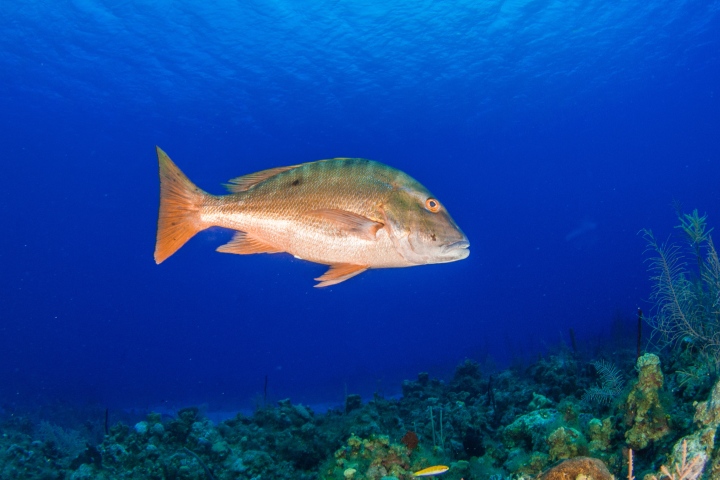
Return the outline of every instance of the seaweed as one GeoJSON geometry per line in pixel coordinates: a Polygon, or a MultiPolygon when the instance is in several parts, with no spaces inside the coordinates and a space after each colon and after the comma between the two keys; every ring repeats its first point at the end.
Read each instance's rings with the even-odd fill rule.
{"type": "Polygon", "coordinates": [[[653,286],[651,297],[654,314],[647,318],[659,347],[696,352],[716,373],[720,364],[720,261],[707,225],[707,215],[700,216],[695,209],[691,214],[679,216],[680,224],[676,227],[684,233],[685,240],[682,244],[658,241],[652,231],[648,229],[642,231],[647,244],[648,260],[653,286]],[[685,259],[688,254],[694,256],[695,264],[693,269],[685,259]]]}

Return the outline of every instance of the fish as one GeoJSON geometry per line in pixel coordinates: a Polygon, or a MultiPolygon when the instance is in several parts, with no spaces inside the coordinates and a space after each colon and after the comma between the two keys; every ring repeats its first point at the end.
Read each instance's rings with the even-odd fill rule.
{"type": "Polygon", "coordinates": [[[222,227],[236,231],[229,243],[216,248],[220,253],[247,254],[286,252],[298,258],[330,267],[317,279],[316,287],[326,287],[343,282],[370,269],[405,267],[458,261],[469,257],[469,241],[442,204],[421,184],[405,173],[379,162],[358,158],[335,158],[272,168],[231,179],[225,186],[230,192],[225,195],[209,194],[192,183],[163,150],[156,146],[160,181],[160,201],[154,257],[157,264],[164,262],[197,233],[210,227],[222,227]]]}
{"type": "Polygon", "coordinates": [[[430,476],[434,476],[443,474],[449,470],[449,467],[444,465],[435,465],[437,466],[432,466],[421,470],[412,474],[416,477],[430,476]]]}
{"type": "Polygon", "coordinates": [[[565,236],[565,241],[568,242],[572,240],[596,229],[597,225],[596,223],[588,220],[585,220],[576,228],[570,232],[565,236]]]}

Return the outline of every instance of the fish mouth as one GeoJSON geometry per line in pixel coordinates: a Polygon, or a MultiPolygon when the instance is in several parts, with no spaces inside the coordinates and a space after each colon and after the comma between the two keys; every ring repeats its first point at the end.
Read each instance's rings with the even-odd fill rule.
{"type": "Polygon", "coordinates": [[[469,241],[465,240],[460,240],[462,241],[457,241],[444,246],[444,250],[447,252],[454,250],[463,249],[467,249],[470,245],[469,241]]]}
{"type": "Polygon", "coordinates": [[[443,261],[448,262],[455,261],[464,259],[468,257],[470,253],[468,249],[470,245],[467,240],[462,240],[453,242],[444,246],[442,255],[446,259],[443,261]]]}

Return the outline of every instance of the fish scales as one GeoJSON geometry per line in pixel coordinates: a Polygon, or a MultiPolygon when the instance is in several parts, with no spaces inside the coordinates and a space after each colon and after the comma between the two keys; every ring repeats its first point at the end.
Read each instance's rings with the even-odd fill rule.
{"type": "Polygon", "coordinates": [[[425,202],[432,201],[439,208],[439,204],[422,185],[404,173],[381,163],[363,159],[329,159],[259,172],[231,180],[228,187],[233,193],[221,196],[207,194],[193,185],[162,151],[158,149],[161,183],[161,204],[155,260],[159,263],[169,256],[198,231],[211,226],[225,227],[238,232],[230,243],[219,248],[221,252],[242,254],[287,252],[306,260],[331,266],[319,286],[325,286],[343,281],[369,268],[401,267],[458,260],[467,256],[468,240],[445,211],[429,213],[425,202]],[[178,222],[184,215],[188,217],[186,222],[178,222]]]}
{"type": "Polygon", "coordinates": [[[383,235],[381,242],[367,240],[347,232],[337,225],[326,221],[321,217],[307,214],[320,208],[342,210],[358,214],[379,222],[384,221],[378,206],[386,200],[396,176],[381,164],[365,160],[347,159],[335,159],[311,163],[279,174],[245,191],[221,197],[214,197],[208,213],[203,215],[205,221],[224,227],[251,233],[279,249],[313,262],[332,264],[341,262],[346,263],[368,264],[374,261],[379,266],[400,266],[404,259],[390,248],[390,239],[383,235]],[[337,170],[342,170],[344,175],[338,175],[337,170]]]}

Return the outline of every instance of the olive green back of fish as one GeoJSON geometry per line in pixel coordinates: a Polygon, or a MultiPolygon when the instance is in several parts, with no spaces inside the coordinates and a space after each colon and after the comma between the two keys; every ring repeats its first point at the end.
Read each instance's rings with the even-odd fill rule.
{"type": "MultiPolygon", "coordinates": [[[[237,188],[232,184],[228,185],[229,191],[238,193],[237,200],[243,202],[249,210],[267,213],[274,212],[279,215],[300,214],[320,208],[347,210],[380,221],[378,205],[387,199],[394,187],[417,188],[424,189],[420,184],[404,173],[381,163],[369,160],[356,158],[338,158],[305,163],[283,171],[247,188],[237,188]]],[[[238,182],[245,177],[240,177],[231,181],[238,182]]]]}

